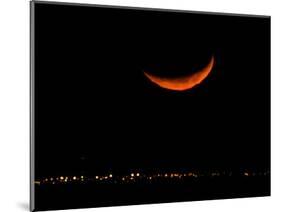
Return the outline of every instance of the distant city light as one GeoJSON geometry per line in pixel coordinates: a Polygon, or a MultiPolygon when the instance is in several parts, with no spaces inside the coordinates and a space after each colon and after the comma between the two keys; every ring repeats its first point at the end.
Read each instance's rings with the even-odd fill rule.
{"type": "Polygon", "coordinates": [[[217,178],[222,177],[220,176],[226,177],[230,177],[239,175],[247,177],[264,176],[270,175],[270,171],[253,171],[245,170],[238,173],[234,175],[232,171],[220,171],[215,170],[211,171],[205,172],[196,171],[182,172],[184,171],[162,172],[153,172],[149,174],[144,172],[132,172],[126,175],[117,175],[111,172],[103,175],[89,176],[82,175],[76,176],[63,176],[43,177],[41,180],[37,178],[34,182],[35,185],[51,184],[52,185],[58,184],[85,183],[103,183],[101,184],[108,183],[122,183],[120,182],[131,184],[137,183],[152,182],[156,182],[167,183],[171,181],[179,180],[183,181],[186,179],[192,179],[204,177],[217,178]],[[166,180],[160,180],[164,178],[166,180]],[[114,175],[114,180],[112,179],[114,175]],[[93,180],[96,179],[96,181],[93,180]]]}
{"type": "Polygon", "coordinates": [[[34,181],[35,184],[40,185],[42,183],[39,181],[34,181]]]}

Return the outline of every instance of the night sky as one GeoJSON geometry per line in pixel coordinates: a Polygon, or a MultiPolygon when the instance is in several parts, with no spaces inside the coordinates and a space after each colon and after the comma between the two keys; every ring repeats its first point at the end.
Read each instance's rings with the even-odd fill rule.
{"type": "Polygon", "coordinates": [[[266,17],[199,14],[187,12],[174,12],[128,9],[46,4],[38,3],[35,8],[35,170],[35,177],[68,174],[95,174],[110,171],[121,173],[136,169],[170,169],[183,168],[206,169],[237,169],[242,168],[269,169],[270,151],[270,19],[266,17]],[[161,88],[150,81],[144,76],[144,71],[160,76],[173,77],[191,74],[207,65],[212,55],[215,59],[215,64],[210,74],[202,83],[187,91],[178,92],[161,88]]]}

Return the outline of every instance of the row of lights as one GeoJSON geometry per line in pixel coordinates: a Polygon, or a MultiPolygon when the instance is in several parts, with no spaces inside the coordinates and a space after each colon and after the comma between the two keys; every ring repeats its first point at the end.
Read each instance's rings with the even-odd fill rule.
{"type": "Polygon", "coordinates": [[[34,181],[36,182],[34,183],[39,185],[43,183],[55,184],[58,183],[65,183],[69,182],[82,181],[82,183],[85,179],[86,178],[82,175],[80,176],[63,176],[55,177],[45,178],[40,181],[34,181]]]}
{"type": "MultiPolygon", "coordinates": [[[[210,177],[226,176],[225,172],[221,173],[217,172],[213,172],[207,175],[199,174],[194,172],[182,173],[168,173],[160,174],[160,173],[152,175],[145,175],[138,172],[133,172],[128,175],[120,176],[113,177],[113,174],[102,175],[98,176],[98,175],[93,178],[89,177],[88,176],[86,180],[83,175],[79,176],[64,176],[45,178],[42,180],[38,180],[34,182],[35,184],[39,185],[43,183],[48,184],[66,183],[71,182],[97,181],[106,181],[113,180],[113,178],[115,183],[119,180],[126,182],[134,181],[138,179],[145,179],[150,180],[162,178],[174,178],[179,179],[183,178],[190,177],[196,178],[200,176],[212,176],[210,177]]],[[[258,173],[246,171],[242,173],[242,176],[248,177],[253,176],[257,176],[266,175],[270,172],[260,172],[258,173]]],[[[228,175],[228,177],[232,175],[231,171],[228,175]]]]}
{"type": "Polygon", "coordinates": [[[113,175],[111,174],[107,175],[101,176],[95,176],[95,180],[101,180],[99,181],[111,179],[113,178],[113,175]]]}

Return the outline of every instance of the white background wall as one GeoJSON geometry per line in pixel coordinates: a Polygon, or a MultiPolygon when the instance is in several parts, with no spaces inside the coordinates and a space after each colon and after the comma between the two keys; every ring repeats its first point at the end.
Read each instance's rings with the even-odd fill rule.
{"type": "MultiPolygon", "coordinates": [[[[0,211],[27,211],[29,198],[29,2],[26,0],[1,0],[0,3],[0,211]]],[[[190,211],[194,212],[207,211],[229,212],[246,211],[281,211],[281,159],[281,51],[281,1],[277,0],[67,0],[71,2],[89,3],[162,8],[182,9],[200,11],[226,12],[235,13],[264,14],[272,16],[272,35],[271,39],[272,43],[272,85],[272,163],[272,197],[258,198],[252,198],[228,200],[219,200],[195,202],[177,203],[154,205],[132,206],[127,206],[111,208],[89,209],[81,209],[81,211],[102,211],[106,212],[117,211],[132,211],[140,212],[144,210],[149,211],[190,211]]]]}

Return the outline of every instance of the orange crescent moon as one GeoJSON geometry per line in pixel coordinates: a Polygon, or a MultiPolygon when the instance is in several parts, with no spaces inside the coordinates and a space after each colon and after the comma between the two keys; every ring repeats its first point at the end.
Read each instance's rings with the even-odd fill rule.
{"type": "Polygon", "coordinates": [[[156,76],[148,73],[144,72],[144,75],[152,82],[163,88],[172,90],[181,91],[187,90],[192,88],[196,85],[199,84],[208,76],[212,69],[214,65],[214,56],[212,56],[209,63],[203,68],[195,73],[190,75],[181,77],[173,78],[168,78],[156,76]]]}

